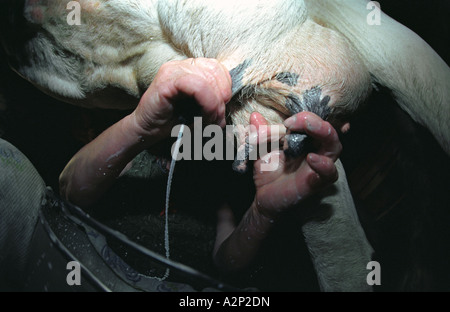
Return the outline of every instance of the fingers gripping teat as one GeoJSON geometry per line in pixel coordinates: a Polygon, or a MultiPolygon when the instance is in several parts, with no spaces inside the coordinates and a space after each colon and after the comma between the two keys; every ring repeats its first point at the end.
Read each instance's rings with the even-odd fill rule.
{"type": "MultiPolygon", "coordinates": [[[[326,120],[332,111],[329,105],[331,99],[330,96],[322,94],[322,88],[319,86],[314,86],[307,90],[302,92],[298,90],[301,86],[301,79],[300,75],[289,70],[276,73],[271,80],[264,79],[258,83],[258,78],[248,76],[253,71],[247,71],[254,63],[250,58],[237,66],[230,71],[230,75],[232,79],[232,95],[236,102],[235,109],[232,113],[237,113],[245,117],[247,113],[249,114],[253,111],[257,111],[267,117],[267,109],[272,110],[272,115],[279,111],[283,116],[290,115],[294,115],[304,111],[311,112],[326,120]]],[[[292,132],[286,137],[287,147],[285,154],[289,157],[298,157],[312,148],[311,139],[304,133],[292,132]]],[[[248,137],[244,140],[242,133],[238,133],[238,148],[233,167],[235,171],[243,173],[247,172],[248,159],[253,147],[248,143],[248,137]]],[[[243,118],[235,118],[233,122],[246,122],[243,118]]]]}
{"type": "MultiPolygon", "coordinates": [[[[320,87],[316,86],[306,91],[302,94],[304,100],[302,100],[296,95],[292,93],[286,99],[286,106],[290,112],[294,115],[301,112],[306,111],[314,113],[323,119],[326,120],[329,115],[331,110],[328,105],[330,101],[330,96],[326,96],[321,99],[322,91],[320,87]]],[[[305,134],[293,132],[286,136],[288,148],[285,150],[285,154],[290,157],[298,157],[312,148],[311,139],[305,134]]]]}

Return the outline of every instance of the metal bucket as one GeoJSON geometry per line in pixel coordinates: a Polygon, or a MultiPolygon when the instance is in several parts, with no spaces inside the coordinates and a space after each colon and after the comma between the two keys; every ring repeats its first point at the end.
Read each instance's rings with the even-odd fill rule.
{"type": "Polygon", "coordinates": [[[112,229],[92,218],[82,210],[59,199],[51,190],[47,190],[47,203],[42,206],[39,217],[39,221],[33,236],[33,243],[28,270],[28,276],[25,291],[96,291],[133,292],[137,291],[160,292],[213,291],[242,291],[244,290],[223,283],[188,266],[171,260],[132,241],[122,234],[112,229]],[[130,266],[110,248],[108,244],[112,240],[117,240],[143,255],[155,268],[156,276],[148,276],[140,273],[130,266]],[[170,272],[170,279],[166,279],[163,272],[170,272]]]}

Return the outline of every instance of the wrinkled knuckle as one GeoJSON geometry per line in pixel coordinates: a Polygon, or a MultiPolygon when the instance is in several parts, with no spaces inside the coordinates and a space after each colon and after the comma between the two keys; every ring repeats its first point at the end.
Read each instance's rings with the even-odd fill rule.
{"type": "Polygon", "coordinates": [[[208,84],[213,85],[216,81],[216,80],[212,71],[204,71],[203,74],[204,79],[205,79],[208,84]]]}
{"type": "Polygon", "coordinates": [[[166,76],[170,75],[172,71],[172,68],[176,65],[173,60],[170,62],[162,64],[159,70],[159,75],[163,77],[166,76]]]}
{"type": "Polygon", "coordinates": [[[211,90],[212,87],[213,89],[212,80],[213,78],[209,75],[204,73],[201,75],[193,75],[192,77],[193,79],[191,80],[196,82],[191,85],[195,86],[195,89],[200,92],[205,92],[205,90],[211,90]]]}
{"type": "Polygon", "coordinates": [[[153,98],[157,97],[156,98],[158,101],[158,103],[161,103],[166,100],[172,97],[172,93],[171,88],[167,82],[164,82],[157,85],[157,91],[153,98]]]}
{"type": "Polygon", "coordinates": [[[200,58],[196,59],[196,65],[197,65],[209,70],[215,70],[217,67],[217,63],[214,59],[208,58],[200,58]]]}
{"type": "Polygon", "coordinates": [[[217,60],[213,58],[206,58],[205,60],[212,68],[216,69],[220,67],[220,62],[217,60]]]}

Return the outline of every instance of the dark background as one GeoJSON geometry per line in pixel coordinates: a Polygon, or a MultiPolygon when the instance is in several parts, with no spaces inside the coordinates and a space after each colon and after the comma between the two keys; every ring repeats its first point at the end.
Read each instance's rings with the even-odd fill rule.
{"type": "MultiPolygon", "coordinates": [[[[450,178],[450,165],[449,158],[425,129],[414,124],[411,119],[396,106],[388,90],[381,89],[373,94],[367,109],[353,121],[350,133],[342,138],[344,149],[342,157],[361,220],[369,239],[376,251],[375,257],[382,265],[382,286],[377,286],[376,291],[450,291],[450,178]]],[[[4,57],[0,54],[0,136],[12,143],[28,156],[48,184],[57,190],[58,186],[57,179],[64,166],[80,147],[123,114],[111,111],[87,110],[64,104],[46,96],[12,72],[4,61],[4,57]]],[[[379,1],[384,12],[414,31],[430,44],[445,61],[450,65],[450,24],[447,19],[450,15],[450,0],[402,1],[379,1]]],[[[313,275],[297,276],[306,279],[300,290],[316,290],[317,285],[306,285],[313,275]]],[[[291,272],[279,268],[277,274],[288,277],[291,272]]],[[[284,262],[275,263],[282,267],[284,262]]]]}
{"type": "MultiPolygon", "coordinates": [[[[344,163],[360,217],[370,241],[376,250],[375,259],[380,262],[382,269],[382,286],[375,288],[380,291],[417,291],[450,290],[450,272],[448,266],[450,258],[450,211],[449,181],[450,167],[449,157],[441,149],[429,132],[413,123],[409,116],[399,109],[390,96],[389,90],[381,89],[373,94],[368,109],[352,123],[352,129],[348,136],[343,137],[344,151],[342,157],[344,163]]],[[[383,11],[421,36],[450,65],[450,23],[447,19],[450,15],[450,1],[400,1],[379,1],[383,11]]]]}

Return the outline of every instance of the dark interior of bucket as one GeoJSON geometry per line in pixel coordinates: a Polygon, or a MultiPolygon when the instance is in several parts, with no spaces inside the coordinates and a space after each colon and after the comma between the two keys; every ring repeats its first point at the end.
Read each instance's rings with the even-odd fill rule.
{"type": "MultiPolygon", "coordinates": [[[[380,89],[373,94],[367,108],[354,118],[350,133],[342,137],[344,148],[342,157],[359,216],[370,242],[376,251],[375,259],[383,264],[383,284],[375,289],[380,291],[411,290],[450,290],[450,270],[447,263],[450,258],[450,214],[449,210],[450,170],[449,159],[426,129],[415,124],[395,103],[388,90],[380,89]]],[[[298,225],[299,216],[292,214],[278,227],[265,245],[258,258],[247,271],[236,274],[222,274],[214,267],[211,256],[215,237],[216,210],[225,199],[233,207],[237,220],[248,209],[254,192],[251,173],[243,175],[231,171],[231,162],[181,161],[177,165],[173,183],[169,219],[171,258],[239,288],[253,287],[265,291],[318,291],[318,284],[308,252],[298,225]]],[[[0,137],[11,142],[29,157],[48,185],[58,192],[58,177],[67,162],[84,144],[128,112],[83,109],[59,102],[43,94],[7,68],[6,64],[1,62],[0,93],[5,104],[0,113],[0,137]]],[[[164,208],[167,176],[154,173],[152,180],[137,174],[123,177],[91,212],[96,219],[125,234],[131,239],[156,252],[164,254],[164,208]]],[[[434,11],[439,5],[422,8],[423,1],[398,1],[394,3],[381,3],[384,11],[417,32],[449,63],[450,59],[449,47],[445,43],[450,34],[445,12],[434,11]],[[419,11],[424,17],[420,20],[414,20],[419,11]],[[436,18],[436,14],[442,14],[443,18],[436,18]]],[[[118,241],[110,240],[111,247],[131,266],[143,274],[155,274],[154,268],[145,257],[118,241]]],[[[157,168],[158,164],[150,156],[139,161],[143,171],[157,168]]]]}

